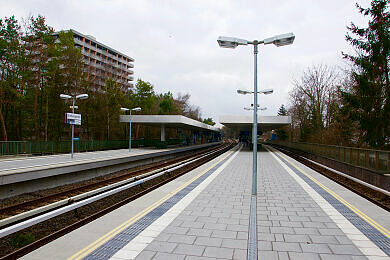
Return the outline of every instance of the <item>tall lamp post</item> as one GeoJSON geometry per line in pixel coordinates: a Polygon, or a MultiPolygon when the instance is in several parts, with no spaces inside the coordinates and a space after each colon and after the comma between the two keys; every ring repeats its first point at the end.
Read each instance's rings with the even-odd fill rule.
{"type": "MultiPolygon", "coordinates": [[[[278,47],[292,44],[296,36],[292,33],[288,33],[286,34],[279,35],[269,38],[265,39],[261,41],[256,40],[252,41],[231,37],[220,36],[217,41],[220,47],[225,48],[231,48],[233,49],[240,45],[245,45],[252,44],[254,47],[254,91],[249,93],[254,93],[254,107],[257,107],[257,92],[258,94],[257,85],[257,64],[258,44],[273,44],[278,47]]],[[[254,109],[253,126],[253,165],[252,188],[252,195],[257,195],[257,109],[254,109]]],[[[263,91],[264,95],[267,93],[263,91]]],[[[248,94],[246,93],[240,93],[243,94],[248,94]]]]}
{"type": "MultiPolygon", "coordinates": [[[[254,104],[250,104],[253,106],[253,108],[250,109],[243,108],[247,110],[253,110],[254,112],[253,127],[252,133],[253,149],[253,167],[252,186],[252,195],[256,195],[257,193],[257,122],[257,111],[260,110],[266,110],[263,108],[259,108],[259,106],[257,100],[257,94],[261,94],[268,95],[273,93],[273,89],[268,89],[257,91],[257,82],[255,82],[255,91],[241,90],[237,90],[237,93],[243,95],[256,93],[256,95],[254,95],[254,104]],[[257,107],[257,109],[253,109],[255,107],[257,107]]],[[[257,80],[256,74],[255,76],[255,80],[257,80]]],[[[255,67],[257,67],[256,65],[255,63],[255,67]]]]}
{"type": "Polygon", "coordinates": [[[143,110],[139,107],[133,108],[132,109],[121,107],[121,111],[130,111],[129,124],[129,152],[131,152],[131,121],[132,111],[139,111],[143,110]]]}
{"type": "Polygon", "coordinates": [[[257,64],[258,44],[273,44],[277,46],[277,47],[292,44],[296,36],[292,33],[285,34],[279,35],[259,41],[258,40],[250,41],[244,39],[240,39],[232,37],[228,37],[220,36],[217,41],[220,47],[225,48],[235,48],[239,45],[245,45],[252,44],[254,47],[254,92],[253,90],[254,98],[254,107],[253,126],[253,162],[252,185],[251,207],[250,212],[250,220],[249,227],[250,225],[249,233],[247,258],[250,260],[253,259],[257,259],[257,247],[251,246],[249,249],[249,244],[252,245],[257,244],[256,208],[257,192],[257,92],[258,94],[257,85],[257,64]]]}
{"type": "MultiPolygon", "coordinates": [[[[72,113],[74,114],[75,107],[75,103],[76,99],[86,99],[88,98],[88,94],[72,95],[72,96],[65,94],[60,94],[60,98],[63,99],[72,99],[72,113]]],[[[72,124],[72,131],[71,148],[71,157],[73,160],[74,150],[74,124],[72,124]]]]}

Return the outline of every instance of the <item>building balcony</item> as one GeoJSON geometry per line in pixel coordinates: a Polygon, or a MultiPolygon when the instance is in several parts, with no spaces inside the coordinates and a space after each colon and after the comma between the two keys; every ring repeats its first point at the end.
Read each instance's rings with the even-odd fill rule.
{"type": "Polygon", "coordinates": [[[74,38],[74,43],[76,43],[82,46],[88,46],[85,44],[86,43],[76,38],[74,38]]]}

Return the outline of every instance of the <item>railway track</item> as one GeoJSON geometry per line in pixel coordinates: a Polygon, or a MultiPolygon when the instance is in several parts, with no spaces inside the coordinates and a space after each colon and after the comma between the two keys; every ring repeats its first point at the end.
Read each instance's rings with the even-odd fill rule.
{"type": "MultiPolygon", "coordinates": [[[[63,190],[51,192],[47,196],[45,191],[35,193],[30,197],[36,197],[30,200],[20,199],[22,200],[0,208],[0,228],[1,228],[9,224],[1,220],[26,212],[27,212],[46,205],[69,198],[112,184],[134,177],[139,176],[145,173],[155,170],[162,170],[167,169],[192,158],[194,159],[207,152],[214,150],[222,146],[216,147],[210,148],[187,155],[181,156],[177,158],[153,164],[149,166],[143,167],[136,169],[125,170],[120,174],[109,175],[108,177],[98,178],[95,180],[79,184],[70,184],[63,190]]],[[[72,200],[69,201],[71,204],[72,200]]]]}
{"type": "Polygon", "coordinates": [[[308,159],[289,150],[281,148],[283,147],[271,145],[276,149],[282,152],[314,170],[336,182],[346,188],[354,192],[370,201],[384,209],[390,212],[390,192],[379,188],[347,175],[320,164],[308,159]]]}
{"type": "MultiPolygon", "coordinates": [[[[172,163],[167,166],[165,163],[157,169],[150,169],[146,172],[142,169],[143,173],[129,178],[75,196],[57,201],[46,206],[33,209],[37,212],[31,216],[26,215],[26,217],[5,225],[0,231],[0,255],[1,259],[16,259],[46,244],[51,241],[100,217],[161,186],[195,168],[215,158],[233,147],[235,143],[229,143],[196,155],[191,158],[184,158],[179,162],[172,163]],[[14,245],[13,241],[18,237],[26,236],[27,233],[34,241],[20,248],[14,245]],[[64,204],[51,206],[60,201],[64,204]],[[76,201],[75,197],[80,199],[76,201]]],[[[66,195],[61,193],[60,197],[66,195]]]]}

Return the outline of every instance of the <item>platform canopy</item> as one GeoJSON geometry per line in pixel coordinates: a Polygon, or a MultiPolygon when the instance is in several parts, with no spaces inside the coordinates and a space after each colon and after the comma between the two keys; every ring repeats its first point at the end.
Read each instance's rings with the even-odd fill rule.
{"type": "MultiPolygon", "coordinates": [[[[142,124],[155,126],[159,126],[163,125],[170,128],[180,128],[194,130],[206,130],[216,132],[220,132],[220,129],[216,127],[194,120],[181,115],[132,115],[132,123],[138,123],[142,124]]],[[[120,115],[120,122],[129,122],[129,115],[120,115]]]]}
{"type": "MultiPolygon", "coordinates": [[[[225,126],[233,130],[242,131],[247,131],[251,132],[253,123],[253,116],[242,116],[228,115],[224,115],[219,117],[219,122],[225,126]]],[[[281,127],[286,126],[291,124],[291,116],[258,116],[258,131],[264,132],[277,129],[281,127]]]]}

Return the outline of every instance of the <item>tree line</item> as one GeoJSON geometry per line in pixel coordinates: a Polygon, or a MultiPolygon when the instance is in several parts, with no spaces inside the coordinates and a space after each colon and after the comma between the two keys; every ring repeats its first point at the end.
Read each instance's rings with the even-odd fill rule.
{"type": "Polygon", "coordinates": [[[384,148],[390,143],[390,83],[389,79],[390,63],[390,21],[389,2],[385,0],[372,0],[369,7],[365,8],[357,4],[356,6],[361,14],[370,18],[367,28],[361,28],[353,23],[347,27],[348,31],[345,37],[347,42],[351,44],[355,52],[354,54],[342,53],[342,57],[348,62],[346,68],[341,69],[331,65],[322,64],[309,67],[304,71],[301,77],[293,81],[293,89],[289,94],[290,105],[285,113],[292,116],[292,126],[282,131],[281,136],[286,139],[290,136],[291,141],[312,142],[327,144],[377,147],[384,148]]]}
{"type": "MultiPolygon", "coordinates": [[[[0,18],[0,141],[28,140],[49,141],[68,140],[70,135],[70,127],[64,123],[64,116],[66,112],[71,112],[70,103],[59,98],[60,94],[75,95],[85,93],[89,95],[89,99],[77,100],[78,113],[82,114],[82,126],[76,129],[79,136],[85,140],[112,140],[123,139],[126,135],[125,125],[119,123],[120,107],[142,107],[142,114],[180,114],[202,122],[200,107],[189,104],[190,94],[179,94],[175,98],[171,92],[163,93],[156,93],[151,83],[138,79],[134,87],[126,91],[112,78],[106,77],[104,89],[96,89],[91,86],[91,75],[84,69],[83,56],[79,48],[75,46],[72,31],[60,32],[56,38],[53,34],[55,30],[47,24],[43,16],[39,15],[35,17],[31,16],[19,22],[14,16],[0,18]]],[[[211,118],[202,120],[208,124],[215,124],[211,118]]]]}

